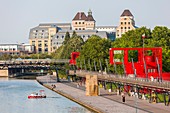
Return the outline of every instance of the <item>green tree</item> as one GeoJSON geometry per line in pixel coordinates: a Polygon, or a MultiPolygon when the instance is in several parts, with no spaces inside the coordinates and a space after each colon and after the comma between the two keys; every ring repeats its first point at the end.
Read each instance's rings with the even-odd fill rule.
{"type": "Polygon", "coordinates": [[[85,43],[82,47],[82,50],[79,52],[81,53],[79,59],[77,60],[81,61],[81,64],[84,64],[84,59],[86,63],[89,67],[89,62],[90,62],[92,66],[93,64],[93,71],[94,69],[94,62],[95,60],[98,69],[100,69],[100,65],[99,60],[99,58],[101,63],[102,63],[103,70],[104,69],[106,62],[105,64],[105,59],[108,59],[109,55],[109,49],[111,46],[111,41],[106,39],[102,39],[102,38],[96,35],[92,35],[85,43]]]}
{"type": "Polygon", "coordinates": [[[77,35],[76,31],[73,31],[72,37],[70,38],[74,38],[78,36],[77,35]]]}
{"type": "Polygon", "coordinates": [[[61,59],[70,59],[71,52],[78,51],[80,51],[82,46],[84,43],[83,39],[79,36],[75,35],[74,39],[73,37],[68,40],[66,44],[64,44],[60,47],[58,48],[54,54],[52,54],[53,57],[61,59]]]}
{"type": "Polygon", "coordinates": [[[70,39],[70,35],[68,31],[67,31],[65,35],[65,39],[63,43],[63,44],[67,44],[68,40],[70,39]]]}

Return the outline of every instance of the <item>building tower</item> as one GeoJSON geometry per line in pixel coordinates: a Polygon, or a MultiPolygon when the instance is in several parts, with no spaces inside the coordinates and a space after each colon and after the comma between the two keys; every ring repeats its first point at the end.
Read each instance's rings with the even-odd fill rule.
{"type": "Polygon", "coordinates": [[[87,18],[84,12],[78,12],[74,18],[73,17],[72,24],[73,30],[85,30],[86,27],[85,22],[87,18]]]}
{"type": "Polygon", "coordinates": [[[126,10],[125,9],[120,17],[120,20],[118,28],[117,26],[116,34],[116,38],[120,38],[122,35],[123,34],[128,31],[131,30],[132,30],[136,29],[135,24],[134,17],[131,12],[127,9],[126,10]]]}
{"type": "Polygon", "coordinates": [[[87,18],[85,22],[86,26],[86,30],[94,30],[95,28],[95,21],[92,15],[92,11],[89,9],[87,18]]]}

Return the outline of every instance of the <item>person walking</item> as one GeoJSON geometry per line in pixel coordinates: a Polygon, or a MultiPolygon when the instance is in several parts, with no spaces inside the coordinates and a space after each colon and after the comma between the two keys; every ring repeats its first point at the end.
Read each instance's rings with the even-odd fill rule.
{"type": "Polygon", "coordinates": [[[122,97],[122,102],[125,103],[125,96],[123,92],[122,97]]]}

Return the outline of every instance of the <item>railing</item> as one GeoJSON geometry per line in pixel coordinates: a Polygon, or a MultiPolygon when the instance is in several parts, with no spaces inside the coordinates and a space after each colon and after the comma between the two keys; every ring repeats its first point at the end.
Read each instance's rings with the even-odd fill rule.
{"type": "Polygon", "coordinates": [[[34,63],[38,63],[36,62],[45,63],[69,63],[69,59],[13,59],[11,60],[0,60],[0,64],[7,64],[20,63],[31,63],[29,62],[34,63]]]}
{"type": "Polygon", "coordinates": [[[69,74],[73,75],[76,74],[78,76],[85,77],[87,75],[96,75],[98,76],[98,80],[112,81],[117,82],[129,84],[136,85],[140,86],[153,88],[158,89],[162,89],[170,91],[170,83],[169,81],[165,81],[159,82],[155,80],[156,81],[151,81],[150,79],[140,78],[130,77],[111,74],[97,72],[93,72],[81,70],[77,70],[75,71],[71,70],[70,69],[69,74]]]}

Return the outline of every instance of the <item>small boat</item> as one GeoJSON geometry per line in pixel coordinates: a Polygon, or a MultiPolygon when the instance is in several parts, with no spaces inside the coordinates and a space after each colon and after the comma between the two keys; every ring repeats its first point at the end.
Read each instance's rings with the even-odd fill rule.
{"type": "Polygon", "coordinates": [[[34,99],[41,98],[46,98],[46,94],[45,94],[44,90],[40,90],[39,93],[34,92],[29,95],[28,98],[29,99],[31,99],[34,98],[32,99],[36,98],[34,99]]]}

